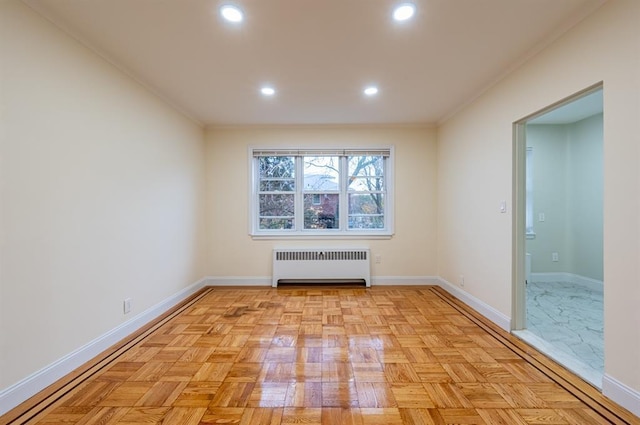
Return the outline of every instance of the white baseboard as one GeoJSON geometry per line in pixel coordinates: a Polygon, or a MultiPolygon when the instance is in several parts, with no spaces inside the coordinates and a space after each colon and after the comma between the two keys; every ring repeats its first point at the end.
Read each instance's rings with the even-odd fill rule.
{"type": "Polygon", "coordinates": [[[594,289],[603,288],[603,282],[598,280],[575,274],[564,272],[555,272],[553,273],[531,273],[531,281],[534,282],[550,283],[555,282],[568,282],[583,285],[594,289]]]}
{"type": "Polygon", "coordinates": [[[511,318],[463,290],[457,287],[444,279],[439,278],[439,286],[469,306],[477,311],[482,315],[496,324],[507,332],[511,332],[511,318]]]}
{"type": "Polygon", "coordinates": [[[22,380],[0,392],[0,415],[2,415],[30,398],[50,385],[67,375],[93,358],[161,315],[205,286],[206,280],[202,279],[141,313],[115,328],[22,380]]]}
{"type": "Polygon", "coordinates": [[[640,417],[640,392],[633,389],[609,375],[605,373],[603,377],[602,386],[602,391],[604,395],[631,412],[635,415],[640,417]]]}
{"type": "MultiPolygon", "coordinates": [[[[205,278],[207,286],[271,286],[272,282],[272,277],[234,276],[210,276],[205,278]]],[[[429,276],[371,276],[372,285],[379,286],[429,285],[439,285],[439,277],[429,276]]]]}

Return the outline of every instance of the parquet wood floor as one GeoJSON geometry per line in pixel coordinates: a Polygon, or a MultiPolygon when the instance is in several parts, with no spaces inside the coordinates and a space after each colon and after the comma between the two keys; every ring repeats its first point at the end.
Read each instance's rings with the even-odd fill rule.
{"type": "Polygon", "coordinates": [[[188,302],[50,389],[1,418],[1,424],[109,424],[132,425],[169,424],[320,424],[370,425],[417,424],[573,424],[640,423],[635,416],[607,400],[594,389],[494,325],[436,287],[379,287],[369,288],[292,287],[288,288],[207,288],[188,302]]]}

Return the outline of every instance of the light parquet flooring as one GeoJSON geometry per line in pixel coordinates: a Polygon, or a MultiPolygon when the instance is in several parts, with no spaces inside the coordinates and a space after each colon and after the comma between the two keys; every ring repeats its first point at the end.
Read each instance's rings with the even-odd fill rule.
{"type": "Polygon", "coordinates": [[[289,288],[208,288],[167,316],[48,391],[0,419],[0,423],[31,424],[109,424],[132,425],[169,424],[322,424],[368,425],[419,424],[573,424],[639,423],[636,417],[605,399],[596,391],[496,327],[437,287],[376,287],[368,289],[351,287],[293,287],[289,288]]]}

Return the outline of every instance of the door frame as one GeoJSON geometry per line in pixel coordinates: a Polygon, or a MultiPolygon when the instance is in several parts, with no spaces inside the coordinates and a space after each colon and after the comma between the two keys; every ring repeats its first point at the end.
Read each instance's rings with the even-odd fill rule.
{"type": "Polygon", "coordinates": [[[600,81],[555,103],[524,117],[513,123],[512,170],[513,181],[512,186],[512,209],[513,213],[512,222],[512,310],[511,331],[526,329],[526,201],[526,126],[528,122],[551,111],[604,88],[604,83],[600,81]]]}

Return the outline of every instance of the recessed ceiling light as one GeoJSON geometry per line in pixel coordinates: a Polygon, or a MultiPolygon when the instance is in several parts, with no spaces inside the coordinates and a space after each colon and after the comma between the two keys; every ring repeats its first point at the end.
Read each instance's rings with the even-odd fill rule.
{"type": "Polygon", "coordinates": [[[369,86],[364,89],[364,94],[368,96],[373,96],[377,94],[378,92],[378,88],[374,86],[369,86]]]}
{"type": "Polygon", "coordinates": [[[220,9],[221,14],[224,19],[230,22],[237,23],[243,21],[243,14],[240,8],[236,6],[232,5],[223,5],[220,9]]]}
{"type": "Polygon", "coordinates": [[[274,88],[269,86],[264,86],[266,87],[262,87],[260,91],[261,91],[262,95],[267,96],[272,96],[275,94],[275,90],[274,88]]]}
{"type": "Polygon", "coordinates": [[[414,15],[415,11],[415,5],[411,3],[404,3],[397,6],[394,10],[393,14],[393,18],[397,21],[404,21],[410,19],[414,15]]]}

